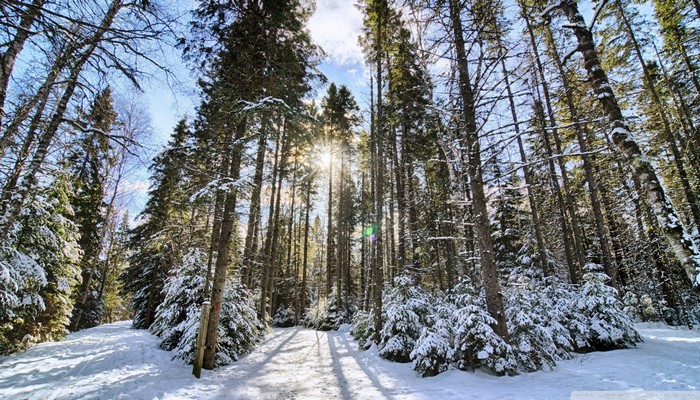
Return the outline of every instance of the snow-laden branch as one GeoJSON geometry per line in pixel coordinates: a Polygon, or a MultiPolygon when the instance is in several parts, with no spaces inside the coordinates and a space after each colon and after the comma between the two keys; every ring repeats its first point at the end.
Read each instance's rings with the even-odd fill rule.
{"type": "Polygon", "coordinates": [[[286,110],[291,112],[292,109],[284,100],[270,96],[269,96],[262,99],[257,102],[252,102],[244,100],[240,100],[238,104],[243,106],[240,112],[243,113],[247,113],[263,109],[277,108],[278,107],[286,110]]]}
{"type": "Polygon", "coordinates": [[[562,1],[557,1],[555,2],[550,4],[543,10],[541,14],[540,14],[542,18],[549,18],[554,11],[562,6],[562,1]]]}
{"type": "Polygon", "coordinates": [[[596,23],[599,16],[603,9],[607,4],[607,0],[602,0],[595,8],[593,17],[588,27],[588,29],[592,31],[595,24],[596,23]]]}

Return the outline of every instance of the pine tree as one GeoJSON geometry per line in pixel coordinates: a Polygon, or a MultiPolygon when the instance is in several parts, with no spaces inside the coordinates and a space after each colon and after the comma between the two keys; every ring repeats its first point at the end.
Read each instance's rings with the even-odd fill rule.
{"type": "Polygon", "coordinates": [[[182,146],[191,134],[185,120],[181,120],[174,130],[167,148],[155,158],[151,167],[153,184],[149,193],[149,199],[144,210],[139,217],[144,221],[131,230],[128,247],[130,251],[129,266],[121,275],[122,287],[122,294],[131,298],[131,307],[134,313],[133,326],[145,330],[154,322],[156,309],[163,299],[161,291],[169,272],[176,261],[177,243],[175,236],[177,232],[178,215],[184,202],[181,185],[185,160],[182,146]]]}
{"type": "Polygon", "coordinates": [[[392,361],[403,362],[411,361],[410,353],[414,350],[417,340],[422,332],[424,326],[429,324],[428,316],[433,312],[429,296],[416,287],[412,279],[407,276],[399,276],[394,279],[394,287],[386,293],[383,303],[385,313],[383,327],[380,334],[379,355],[392,361]]]}
{"type": "Polygon", "coordinates": [[[98,295],[101,278],[98,264],[106,231],[104,199],[105,193],[105,179],[113,161],[109,153],[110,147],[108,136],[118,118],[112,104],[111,89],[107,88],[98,94],[85,118],[83,129],[85,135],[74,153],[69,156],[67,161],[72,168],[75,190],[73,205],[76,215],[76,222],[80,230],[79,244],[82,251],[81,267],[82,283],[77,293],[70,328],[74,331],[95,326],[102,320],[103,304],[98,295]]]}
{"type": "Polygon", "coordinates": [[[49,187],[42,189],[22,212],[8,241],[0,247],[0,267],[2,271],[0,285],[0,353],[6,354],[20,350],[34,343],[50,340],[60,340],[66,333],[74,298],[73,291],[79,281],[78,263],[80,255],[77,239],[77,228],[72,221],[73,211],[69,201],[71,190],[70,180],[63,174],[59,173],[49,187]]]}

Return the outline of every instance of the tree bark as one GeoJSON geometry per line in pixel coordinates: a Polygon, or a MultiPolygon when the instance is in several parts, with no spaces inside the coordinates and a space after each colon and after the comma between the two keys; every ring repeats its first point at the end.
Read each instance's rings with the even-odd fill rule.
{"type": "Polygon", "coordinates": [[[460,13],[461,9],[458,0],[449,0],[449,6],[451,26],[453,32],[459,83],[459,92],[462,99],[462,107],[461,111],[465,130],[464,135],[468,160],[468,175],[470,179],[470,187],[472,195],[472,202],[475,214],[474,222],[480,255],[482,279],[486,294],[486,299],[488,311],[495,320],[494,331],[505,340],[509,340],[502,298],[501,290],[496,267],[491,230],[484,187],[478,130],[476,121],[475,98],[471,84],[460,13]]]}
{"type": "Polygon", "coordinates": [[[633,46],[634,53],[641,67],[644,77],[645,85],[650,94],[656,110],[662,122],[664,137],[672,153],[675,165],[685,197],[690,209],[693,222],[700,230],[700,205],[694,190],[691,186],[686,167],[664,106],[656,89],[653,78],[648,68],[638,41],[623,7],[620,1],[616,0],[616,4],[617,10],[633,46]]]}
{"type": "MultiPolygon", "coordinates": [[[[327,215],[327,225],[326,248],[326,276],[324,289],[326,298],[330,295],[332,288],[333,257],[334,252],[333,239],[333,215],[332,211],[333,207],[333,167],[332,152],[328,170],[328,192],[327,215]]],[[[332,140],[329,146],[333,146],[332,140]]]]}
{"type": "Polygon", "coordinates": [[[14,37],[7,45],[7,50],[2,54],[0,54],[0,132],[2,128],[2,121],[6,113],[5,104],[9,82],[17,57],[24,47],[26,41],[31,35],[31,28],[40,15],[46,0],[34,0],[28,5],[21,18],[14,37]]]}
{"type": "Polygon", "coordinates": [[[305,220],[304,227],[304,240],[303,249],[302,272],[302,277],[301,292],[299,298],[299,308],[297,312],[297,323],[299,320],[301,314],[302,316],[306,307],[307,285],[307,280],[309,237],[309,219],[311,204],[311,199],[312,179],[310,175],[307,180],[306,185],[304,219],[305,220]]]}
{"type": "Polygon", "coordinates": [[[592,33],[588,28],[583,17],[578,10],[577,2],[573,0],[560,0],[555,8],[559,8],[564,12],[577,39],[578,45],[577,50],[583,54],[584,64],[599,102],[611,125],[611,139],[631,168],[633,173],[641,183],[646,200],[653,210],[662,232],[691,281],[696,285],[700,285],[700,253],[690,234],[685,229],[676,211],[669,200],[654,169],[641,150],[637,142],[632,138],[630,130],[624,118],[620,107],[610,85],[606,73],[599,60],[592,33]]]}
{"type": "MultiPolygon", "coordinates": [[[[510,82],[510,73],[506,66],[505,57],[501,56],[501,68],[507,93],[513,123],[520,156],[523,167],[523,173],[534,229],[538,256],[540,260],[540,267],[546,276],[553,276],[554,272],[548,261],[545,249],[545,242],[541,230],[539,213],[533,188],[532,187],[532,176],[525,151],[520,128],[520,124],[517,112],[513,93],[510,82]]],[[[499,44],[499,52],[503,53],[503,46],[499,37],[498,46],[499,44]]],[[[529,29],[529,20],[526,21],[529,29]]]]}
{"type": "Polygon", "coordinates": [[[386,0],[379,0],[379,7],[377,15],[376,56],[377,78],[376,121],[373,131],[372,146],[374,150],[374,159],[372,164],[374,168],[374,202],[375,228],[373,234],[373,254],[372,279],[374,311],[374,342],[379,344],[381,339],[381,332],[383,323],[382,316],[383,274],[384,264],[383,231],[382,227],[384,216],[383,210],[384,206],[384,144],[383,140],[384,132],[384,123],[382,93],[382,80],[383,68],[382,64],[383,52],[383,41],[384,19],[387,7],[386,0]]]}
{"type": "Polygon", "coordinates": [[[243,281],[248,288],[252,287],[252,282],[253,270],[256,263],[255,254],[257,249],[261,212],[261,194],[263,181],[263,177],[267,138],[267,134],[266,129],[267,125],[264,121],[258,142],[255,172],[253,180],[253,189],[250,202],[245,242],[244,245],[244,255],[245,269],[243,273],[243,281]]]}
{"type": "MultiPolygon", "coordinates": [[[[212,305],[207,329],[206,345],[204,355],[203,369],[213,369],[216,365],[216,351],[218,339],[218,331],[225,288],[234,224],[236,220],[235,211],[237,200],[237,191],[230,187],[224,198],[224,206],[220,230],[211,296],[212,305]]],[[[224,176],[234,181],[240,178],[240,169],[243,146],[241,142],[245,134],[247,125],[244,117],[235,127],[232,144],[226,146],[225,158],[230,157],[230,166],[224,169],[224,176]]],[[[226,143],[231,143],[229,139],[226,143]]]]}
{"type": "MultiPolygon", "coordinates": [[[[545,32],[547,45],[551,56],[557,68],[564,90],[566,97],[566,102],[572,122],[574,123],[574,129],[582,156],[585,178],[588,188],[589,199],[591,203],[591,208],[593,213],[597,239],[601,250],[602,260],[603,266],[606,273],[611,279],[610,284],[617,287],[617,272],[613,262],[612,252],[607,238],[604,218],[599,195],[598,183],[594,173],[594,157],[588,154],[590,150],[585,132],[586,128],[582,125],[574,99],[572,89],[562,61],[557,48],[556,47],[550,27],[546,25],[545,32]]],[[[535,43],[535,36],[530,27],[531,42],[535,43]]]]}

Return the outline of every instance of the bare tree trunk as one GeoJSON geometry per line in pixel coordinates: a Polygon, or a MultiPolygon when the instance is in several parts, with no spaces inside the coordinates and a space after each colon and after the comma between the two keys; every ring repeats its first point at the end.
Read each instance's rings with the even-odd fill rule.
{"type": "Polygon", "coordinates": [[[292,188],[290,203],[289,221],[287,227],[287,239],[286,274],[285,279],[287,280],[285,284],[286,293],[285,294],[285,301],[291,298],[290,283],[288,280],[292,277],[291,268],[294,263],[293,258],[294,230],[294,219],[297,182],[298,162],[295,158],[293,169],[293,175],[291,184],[292,188]]]}
{"type": "MultiPolygon", "coordinates": [[[[562,194],[558,181],[552,183],[555,189],[560,210],[560,217],[564,239],[565,253],[569,247],[567,258],[571,283],[578,283],[581,279],[581,269],[585,263],[582,247],[580,229],[574,207],[574,201],[568,180],[568,176],[565,161],[562,157],[558,157],[558,165],[561,173],[562,183],[564,194],[562,194]],[[568,212],[569,218],[565,217],[568,212]],[[573,243],[573,249],[570,248],[573,243]]],[[[535,38],[529,15],[523,10],[522,14],[526,22],[533,52],[536,70],[539,75],[538,84],[542,88],[549,124],[545,124],[543,131],[546,149],[548,153],[548,163],[552,179],[558,180],[552,159],[552,148],[548,133],[551,131],[557,153],[561,154],[562,150],[556,119],[553,109],[549,88],[535,38]]],[[[546,31],[547,41],[551,40],[551,33],[546,31]]]]}
{"type": "Polygon", "coordinates": [[[625,121],[615,95],[612,90],[605,71],[599,61],[592,34],[578,10],[577,2],[573,0],[560,0],[554,7],[549,7],[546,11],[550,12],[559,7],[565,14],[578,41],[578,50],[583,54],[585,67],[588,73],[596,95],[611,125],[611,134],[612,140],[630,166],[634,175],[639,179],[648,203],[653,209],[660,228],[691,281],[696,285],[700,285],[700,254],[691,236],[685,229],[676,211],[669,200],[652,166],[646,158],[635,140],[631,137],[631,133],[625,121]]]}
{"type": "Polygon", "coordinates": [[[87,48],[73,66],[71,73],[67,79],[64,91],[56,107],[52,117],[39,142],[19,191],[8,203],[2,210],[5,216],[4,224],[0,228],[0,238],[6,238],[9,229],[15,221],[29,194],[32,190],[37,181],[39,172],[60,125],[63,121],[64,114],[78,84],[78,79],[84,65],[90,58],[105,34],[110,28],[120,10],[124,7],[123,0],[113,0],[99,26],[87,44],[87,48]]]}
{"type": "MultiPolygon", "coordinates": [[[[532,186],[532,176],[525,151],[518,117],[513,93],[510,82],[510,73],[506,66],[505,57],[501,57],[501,68],[503,75],[513,122],[520,156],[523,167],[523,173],[534,229],[538,256],[540,260],[540,267],[546,276],[553,276],[554,272],[549,263],[545,250],[545,244],[540,225],[541,224],[535,196],[532,186]]],[[[503,46],[499,37],[499,51],[503,53],[503,46]]],[[[526,21],[529,28],[529,21],[526,21]]]]}
{"type": "Polygon", "coordinates": [[[262,322],[266,325],[270,316],[271,295],[272,291],[274,275],[276,270],[275,263],[277,252],[275,251],[278,238],[279,213],[282,178],[285,161],[287,148],[287,132],[283,123],[280,129],[281,131],[276,145],[275,160],[273,168],[272,185],[272,190],[270,201],[268,219],[268,225],[263,252],[263,272],[260,317],[262,322]]]}
{"type": "MultiPolygon", "coordinates": [[[[329,164],[328,177],[328,192],[327,215],[327,226],[326,249],[326,268],[325,293],[326,298],[331,293],[332,287],[333,253],[334,255],[333,236],[333,224],[332,226],[333,215],[332,211],[333,207],[333,161],[331,155],[331,160],[329,164]]],[[[332,149],[332,140],[330,145],[332,149]]]]}
{"type": "Polygon", "coordinates": [[[542,126],[540,127],[546,153],[547,163],[550,181],[551,189],[555,194],[557,202],[557,215],[562,231],[562,236],[566,260],[569,271],[569,276],[571,283],[578,284],[581,279],[581,273],[580,266],[575,258],[576,251],[572,250],[571,229],[566,214],[566,207],[564,198],[559,183],[555,165],[553,159],[553,153],[543,108],[540,100],[535,100],[535,111],[536,119],[542,126]]]}
{"type": "Polygon", "coordinates": [[[264,121],[260,134],[256,158],[256,163],[255,172],[253,180],[253,189],[250,202],[247,226],[247,232],[244,245],[244,254],[243,258],[245,265],[245,269],[243,272],[243,282],[248,288],[252,288],[252,282],[253,270],[256,263],[254,255],[257,251],[259,230],[261,213],[261,195],[263,180],[264,164],[266,151],[267,125],[264,121]]]}
{"type": "Polygon", "coordinates": [[[670,78],[664,62],[659,53],[656,44],[652,42],[656,56],[658,64],[659,65],[665,81],[672,95],[673,101],[683,128],[685,133],[686,149],[692,156],[692,165],[696,165],[696,173],[700,168],[700,129],[697,130],[693,120],[694,116],[687,103],[683,95],[679,90],[675,82],[670,78]]]}
{"type": "MultiPolygon", "coordinates": [[[[393,171],[395,183],[396,192],[398,228],[397,253],[396,268],[403,273],[406,262],[406,201],[404,179],[404,163],[399,161],[397,144],[396,131],[393,129],[392,152],[393,162],[395,166],[393,171]]],[[[404,140],[402,139],[401,155],[403,160],[405,151],[404,140]]],[[[406,123],[403,124],[402,138],[406,136],[405,128],[406,123]]]]}
{"type": "Polygon", "coordinates": [[[460,5],[458,0],[449,0],[449,6],[451,26],[453,31],[459,82],[459,92],[462,99],[462,113],[466,150],[468,157],[468,173],[473,205],[475,214],[474,223],[479,249],[481,264],[482,279],[485,291],[488,311],[495,320],[494,332],[508,342],[509,337],[503,305],[501,289],[495,262],[493,243],[484,187],[479,139],[476,120],[475,99],[469,71],[460,12],[460,5]]]}
{"type": "MultiPolygon", "coordinates": [[[[562,61],[558,51],[555,45],[550,26],[545,27],[546,42],[551,56],[554,61],[564,88],[566,97],[566,101],[572,121],[581,153],[590,202],[596,230],[596,234],[601,251],[603,266],[606,273],[611,279],[610,284],[617,287],[617,272],[614,266],[611,249],[606,235],[605,222],[602,211],[599,195],[598,183],[593,170],[593,156],[589,155],[589,148],[584,130],[586,129],[581,123],[576,105],[573,96],[571,86],[562,61]]],[[[534,47],[536,40],[531,26],[529,20],[525,20],[529,27],[530,37],[534,47]]]]}
{"type": "Polygon", "coordinates": [[[11,41],[7,44],[7,49],[4,53],[0,54],[0,132],[2,128],[2,121],[6,113],[5,105],[7,90],[14,66],[17,57],[24,47],[26,41],[32,33],[31,28],[40,15],[46,0],[34,0],[28,5],[24,11],[14,36],[11,41]]]}
{"type": "MultiPolygon", "coordinates": [[[[216,260],[211,295],[211,310],[209,318],[203,364],[204,369],[213,369],[216,365],[216,351],[218,339],[218,331],[225,287],[234,226],[236,219],[235,210],[237,202],[237,194],[235,188],[229,188],[224,198],[224,206],[220,228],[216,260]]],[[[240,170],[241,158],[243,150],[241,142],[245,134],[247,126],[245,117],[234,127],[235,133],[232,141],[227,139],[226,143],[233,143],[226,146],[224,158],[230,158],[230,162],[223,162],[223,177],[234,181],[240,178],[240,170]]]]}
{"type": "Polygon", "coordinates": [[[686,167],[664,106],[654,84],[654,80],[648,68],[641,49],[633,29],[623,7],[619,0],[616,0],[616,6],[619,14],[623,22],[628,35],[631,40],[633,45],[633,49],[641,68],[645,79],[645,83],[663,126],[664,137],[672,153],[675,165],[683,190],[685,197],[690,209],[693,222],[700,230],[700,205],[694,190],[691,186],[686,167]]]}
{"type": "Polygon", "coordinates": [[[374,311],[374,342],[379,344],[383,322],[382,315],[383,278],[384,260],[383,237],[384,201],[384,137],[385,124],[382,105],[383,41],[384,19],[387,7],[386,0],[380,0],[377,16],[376,56],[377,78],[376,119],[372,133],[372,143],[374,159],[372,163],[374,167],[374,203],[375,225],[373,236],[373,270],[372,279],[374,311]]]}
{"type": "Polygon", "coordinates": [[[336,234],[337,238],[336,257],[336,275],[335,279],[336,285],[336,308],[338,315],[340,315],[342,303],[341,299],[342,285],[344,274],[345,265],[344,262],[345,243],[344,239],[345,231],[345,214],[344,210],[345,184],[345,156],[343,143],[341,141],[340,162],[341,164],[340,169],[338,186],[339,186],[338,194],[337,221],[336,223],[337,227],[336,234]]]}
{"type": "Polygon", "coordinates": [[[304,217],[305,221],[304,226],[304,240],[303,249],[302,272],[302,277],[301,292],[299,296],[299,308],[297,314],[297,322],[299,321],[300,315],[303,315],[306,305],[307,288],[308,262],[309,232],[309,219],[311,203],[312,179],[310,176],[308,179],[305,197],[305,204],[304,217]]]}

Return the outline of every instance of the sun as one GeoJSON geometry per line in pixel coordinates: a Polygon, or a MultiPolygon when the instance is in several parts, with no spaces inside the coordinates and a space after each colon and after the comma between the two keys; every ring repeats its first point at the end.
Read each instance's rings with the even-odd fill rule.
{"type": "Polygon", "coordinates": [[[321,168],[327,169],[329,168],[331,164],[333,159],[333,155],[330,149],[326,148],[321,151],[318,156],[318,163],[321,168]]]}

